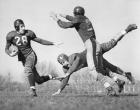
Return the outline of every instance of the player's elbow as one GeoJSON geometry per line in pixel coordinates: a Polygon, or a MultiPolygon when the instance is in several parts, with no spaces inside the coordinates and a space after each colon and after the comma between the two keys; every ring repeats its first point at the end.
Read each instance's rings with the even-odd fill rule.
{"type": "Polygon", "coordinates": [[[7,50],[5,48],[5,53],[8,54],[7,50]]]}
{"type": "Polygon", "coordinates": [[[8,48],[5,48],[5,53],[9,55],[9,51],[8,48]]]}

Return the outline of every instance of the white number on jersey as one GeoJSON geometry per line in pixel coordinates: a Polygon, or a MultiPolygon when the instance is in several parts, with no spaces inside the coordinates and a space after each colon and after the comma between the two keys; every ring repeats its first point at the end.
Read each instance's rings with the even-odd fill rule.
{"type": "Polygon", "coordinates": [[[27,42],[27,37],[26,36],[22,36],[21,38],[17,36],[14,38],[18,41],[16,41],[16,45],[20,46],[21,45],[23,44],[24,46],[27,42]]]}

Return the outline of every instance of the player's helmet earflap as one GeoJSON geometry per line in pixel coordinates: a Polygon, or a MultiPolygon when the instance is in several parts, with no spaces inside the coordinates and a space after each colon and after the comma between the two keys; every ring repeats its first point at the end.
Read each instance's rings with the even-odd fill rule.
{"type": "Polygon", "coordinates": [[[57,57],[57,61],[61,64],[62,64],[66,61],[68,61],[68,56],[67,55],[62,53],[63,54],[61,54],[57,57]]]}
{"type": "Polygon", "coordinates": [[[85,12],[84,8],[80,6],[76,6],[73,11],[73,14],[76,15],[84,15],[85,13],[85,12]]]}
{"type": "Polygon", "coordinates": [[[18,30],[19,32],[19,27],[22,23],[24,26],[24,24],[23,20],[19,19],[18,19],[14,21],[14,26],[17,32],[18,30]]]}

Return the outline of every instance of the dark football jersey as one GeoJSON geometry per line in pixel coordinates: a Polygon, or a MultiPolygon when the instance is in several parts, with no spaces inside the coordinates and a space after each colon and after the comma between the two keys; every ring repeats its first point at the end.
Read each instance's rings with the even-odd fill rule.
{"type": "Polygon", "coordinates": [[[36,39],[36,36],[34,32],[30,30],[25,30],[24,34],[20,34],[16,31],[12,31],[8,33],[6,38],[7,42],[8,43],[13,44],[17,46],[20,53],[23,54],[24,58],[25,57],[30,53],[33,51],[31,45],[31,39],[32,41],[35,37],[36,39]]]}
{"type": "Polygon", "coordinates": [[[58,25],[63,28],[71,28],[75,27],[75,28],[79,34],[81,38],[83,41],[84,42],[91,37],[95,38],[96,39],[95,33],[91,22],[86,16],[82,16],[80,15],[73,17],[68,15],[67,14],[66,19],[70,21],[71,22],[65,22],[60,20],[58,21],[58,25]]]}
{"type": "Polygon", "coordinates": [[[86,55],[86,51],[84,51],[80,53],[75,53],[69,56],[69,61],[68,59],[69,65],[66,66],[68,67],[64,67],[62,68],[66,71],[67,69],[67,72],[72,73],[79,70],[84,67],[87,67],[86,55]],[[80,60],[76,60],[77,56],[79,59],[80,60]]]}
{"type": "Polygon", "coordinates": [[[75,53],[69,56],[69,64],[72,65],[76,58],[77,57],[79,57],[79,64],[78,68],[78,69],[82,69],[80,68],[79,67],[83,66],[81,67],[83,67],[87,66],[86,55],[86,51],[84,51],[80,53],[75,53]]]}

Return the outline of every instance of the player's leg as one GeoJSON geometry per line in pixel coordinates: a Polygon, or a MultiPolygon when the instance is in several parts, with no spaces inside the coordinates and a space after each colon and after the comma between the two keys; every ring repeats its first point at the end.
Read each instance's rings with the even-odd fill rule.
{"type": "Polygon", "coordinates": [[[121,69],[107,61],[105,58],[103,58],[103,62],[104,68],[107,68],[113,72],[121,75],[125,76],[125,72],[121,69]]]}
{"type": "Polygon", "coordinates": [[[95,71],[95,67],[97,63],[96,62],[96,43],[95,39],[91,38],[93,39],[89,39],[87,41],[86,39],[85,46],[87,50],[87,52],[86,57],[89,70],[89,73],[93,74],[93,75],[96,80],[97,76],[97,73],[95,71]]]}
{"type": "Polygon", "coordinates": [[[24,65],[24,71],[27,77],[28,82],[30,87],[30,95],[33,96],[37,96],[35,86],[35,81],[33,72],[33,68],[35,64],[35,56],[33,52],[31,53],[26,57],[24,65]]]}
{"type": "MultiPolygon", "coordinates": [[[[127,77],[128,81],[129,79],[132,84],[136,83],[135,82],[135,81],[131,73],[132,72],[125,72],[120,68],[112,64],[105,59],[103,57],[103,63],[104,67],[109,69],[111,71],[120,75],[122,75],[126,77],[127,77]]],[[[114,77],[114,80],[117,80],[117,76],[113,76],[112,74],[112,77],[114,77]]]]}
{"type": "Polygon", "coordinates": [[[52,76],[50,75],[40,76],[36,69],[36,67],[34,67],[33,70],[34,77],[35,81],[37,84],[41,84],[52,79],[52,76]]]}
{"type": "Polygon", "coordinates": [[[97,63],[95,67],[97,68],[95,68],[97,73],[97,79],[96,77],[97,81],[100,81],[102,85],[103,85],[106,90],[108,95],[116,95],[117,94],[119,90],[118,85],[114,82],[116,81],[113,81],[110,77],[106,76],[106,75],[108,71],[107,71],[103,68],[102,55],[100,52],[100,47],[97,43],[96,47],[97,45],[96,50],[97,48],[96,53],[96,61],[97,63]]]}
{"type": "MultiPolygon", "coordinates": [[[[107,69],[109,73],[108,76],[110,77],[118,84],[119,88],[119,92],[120,92],[124,89],[125,81],[120,79],[117,75],[112,74],[113,71],[115,73],[117,69],[118,68],[107,61],[107,60],[103,58],[104,69],[107,69]]],[[[123,75],[123,73],[122,73],[119,75],[123,75]]]]}
{"type": "Polygon", "coordinates": [[[116,81],[114,81],[109,77],[107,76],[109,73],[110,72],[105,69],[104,68],[103,62],[102,49],[100,44],[98,43],[96,43],[96,59],[97,63],[96,68],[97,73],[98,71],[97,80],[100,81],[108,92],[109,95],[113,94],[116,95],[119,91],[118,85],[114,82],[116,81]]]}

